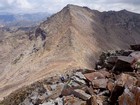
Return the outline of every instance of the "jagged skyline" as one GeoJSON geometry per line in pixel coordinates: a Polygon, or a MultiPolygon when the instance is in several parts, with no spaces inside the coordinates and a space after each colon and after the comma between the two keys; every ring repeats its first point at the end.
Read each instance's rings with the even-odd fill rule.
{"type": "Polygon", "coordinates": [[[0,12],[4,12],[21,13],[25,13],[42,12],[55,13],[62,9],[62,8],[68,4],[73,4],[81,6],[87,6],[92,9],[95,9],[101,11],[106,11],[113,10],[118,11],[123,9],[127,9],[126,10],[138,13],[140,13],[140,0],[93,0],[95,1],[89,0],[0,0],[0,12]]]}

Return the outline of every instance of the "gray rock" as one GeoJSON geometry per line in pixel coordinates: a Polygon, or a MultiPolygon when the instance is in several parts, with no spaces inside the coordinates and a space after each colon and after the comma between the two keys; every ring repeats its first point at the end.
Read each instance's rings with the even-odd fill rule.
{"type": "Polygon", "coordinates": [[[75,76],[73,76],[72,79],[76,82],[77,82],[81,84],[85,84],[87,83],[83,80],[75,76]]]}
{"type": "Polygon", "coordinates": [[[82,100],[86,100],[85,101],[90,99],[91,97],[92,96],[88,94],[83,91],[84,90],[79,89],[75,89],[73,93],[74,95],[75,96],[82,99],[82,100]]]}
{"type": "Polygon", "coordinates": [[[55,101],[56,104],[57,102],[57,105],[63,105],[63,99],[61,98],[57,98],[55,101]]]}
{"type": "Polygon", "coordinates": [[[42,104],[38,104],[41,105],[55,105],[55,102],[52,100],[49,101],[42,104]]]}
{"type": "Polygon", "coordinates": [[[80,72],[76,72],[75,75],[76,76],[82,79],[86,79],[84,75],[80,72]]]}

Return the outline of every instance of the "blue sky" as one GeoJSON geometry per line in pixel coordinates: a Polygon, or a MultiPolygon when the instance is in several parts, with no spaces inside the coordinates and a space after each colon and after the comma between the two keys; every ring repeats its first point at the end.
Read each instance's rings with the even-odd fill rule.
{"type": "Polygon", "coordinates": [[[0,0],[0,12],[4,12],[23,13],[41,12],[55,13],[62,9],[62,8],[68,4],[73,4],[83,6],[87,6],[92,9],[95,9],[101,11],[105,11],[114,10],[119,11],[117,10],[127,9],[127,10],[135,12],[140,13],[140,0],[0,0]]]}

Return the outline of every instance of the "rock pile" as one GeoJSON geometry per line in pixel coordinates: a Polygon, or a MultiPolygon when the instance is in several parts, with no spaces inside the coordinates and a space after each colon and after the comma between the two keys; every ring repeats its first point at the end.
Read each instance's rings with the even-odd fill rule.
{"type": "Polygon", "coordinates": [[[95,70],[79,70],[75,71],[72,75],[68,75],[68,74],[64,76],[52,77],[48,79],[43,81],[40,85],[36,85],[34,89],[19,103],[9,104],[10,105],[140,105],[140,75],[139,73],[131,72],[125,72],[118,74],[113,73],[104,68],[105,69],[95,70]]]}
{"type": "Polygon", "coordinates": [[[22,98],[17,93],[10,97],[18,97],[19,102],[17,99],[13,102],[13,98],[6,98],[3,103],[10,102],[10,104],[3,104],[6,105],[140,105],[140,59],[140,53],[139,51],[127,50],[122,50],[120,51],[110,52],[104,53],[101,55],[99,60],[96,64],[96,69],[94,70],[87,70],[83,69],[77,70],[70,74],[66,74],[62,76],[58,76],[52,77],[47,79],[42,82],[38,82],[34,84],[31,85],[30,89],[28,88],[26,92],[21,91],[20,94],[22,93],[22,98]],[[26,93],[23,98],[23,93],[25,94],[26,93]]]}
{"type": "MultiPolygon", "coordinates": [[[[119,105],[140,105],[140,74],[138,73],[130,72],[126,72],[118,74],[117,74],[110,72],[105,69],[102,69],[97,71],[93,70],[79,70],[73,73],[72,77],[68,75],[60,77],[53,77],[43,81],[42,83],[38,83],[38,85],[32,85],[32,87],[35,86],[26,96],[23,100],[18,102],[20,103],[15,103],[18,101],[12,102],[13,100],[8,101],[12,103],[3,105],[119,105]]],[[[23,94],[21,90],[22,96],[23,94]]],[[[20,98],[21,100],[21,95],[20,98]]]]}

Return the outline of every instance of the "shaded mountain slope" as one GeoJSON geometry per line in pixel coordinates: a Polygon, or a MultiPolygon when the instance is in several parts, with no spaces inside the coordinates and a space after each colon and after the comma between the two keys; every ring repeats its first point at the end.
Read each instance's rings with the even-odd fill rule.
{"type": "Polygon", "coordinates": [[[140,15],[123,10],[118,12],[111,11],[109,12],[101,12],[90,9],[86,7],[81,7],[72,5],[68,5],[62,10],[56,14],[52,16],[42,23],[34,30],[28,33],[25,31],[18,30],[16,33],[10,33],[5,36],[0,39],[4,40],[0,43],[2,47],[0,49],[1,52],[0,59],[1,62],[0,65],[1,70],[0,75],[0,98],[6,96],[13,91],[25,85],[32,83],[41,79],[67,71],[75,69],[83,68],[92,69],[94,68],[94,63],[96,59],[101,52],[106,50],[121,49],[128,49],[130,44],[135,44],[140,42],[140,15]]]}

